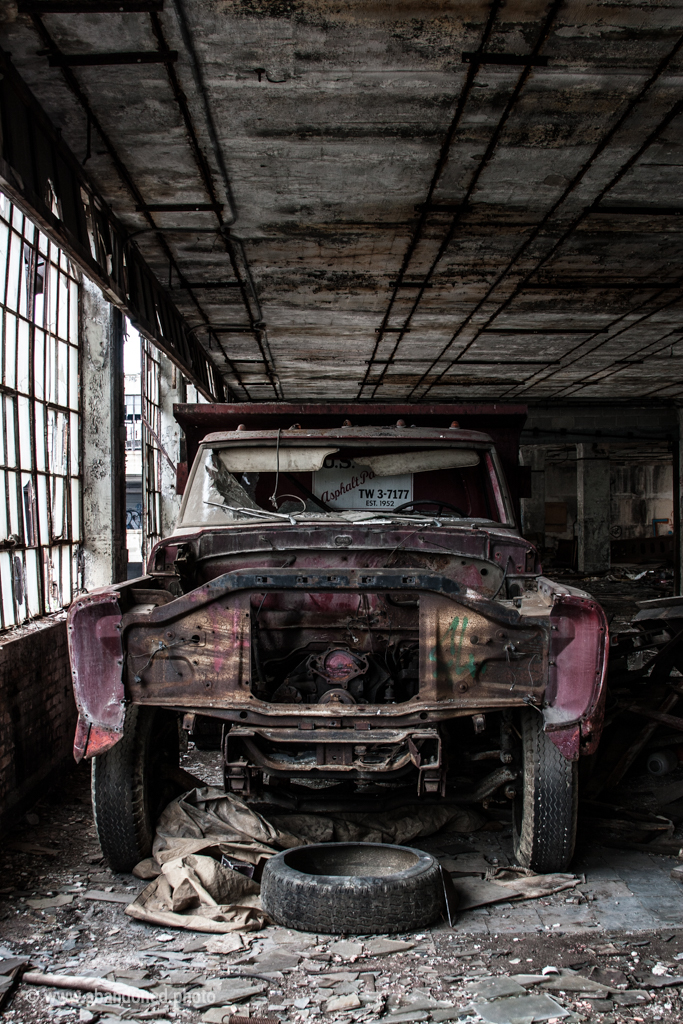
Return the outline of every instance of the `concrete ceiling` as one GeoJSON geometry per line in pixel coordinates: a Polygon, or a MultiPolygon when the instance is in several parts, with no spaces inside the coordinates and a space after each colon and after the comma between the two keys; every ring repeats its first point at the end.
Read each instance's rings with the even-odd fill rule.
{"type": "Polygon", "coordinates": [[[173,297],[191,324],[238,325],[246,330],[200,332],[236,397],[250,399],[599,401],[674,398],[683,392],[682,240],[683,202],[683,0],[507,0],[424,0],[167,0],[161,13],[13,15],[12,0],[5,0],[0,40],[76,154],[86,157],[86,104],[109,141],[94,129],[87,169],[120,218],[138,235],[136,242],[161,279],[168,284],[167,243],[184,277],[170,280],[173,297]],[[177,49],[175,63],[52,68],[45,53],[79,54],[177,49]],[[141,196],[144,204],[221,203],[223,212],[135,211],[141,196]],[[476,52],[532,57],[536,66],[463,62],[462,54],[476,52]],[[165,229],[164,240],[149,230],[151,224],[165,229]]]}

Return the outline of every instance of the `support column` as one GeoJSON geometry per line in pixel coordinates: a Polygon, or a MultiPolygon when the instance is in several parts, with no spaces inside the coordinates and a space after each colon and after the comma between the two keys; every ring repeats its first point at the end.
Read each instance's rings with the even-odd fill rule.
{"type": "Polygon", "coordinates": [[[522,465],[531,467],[531,497],[521,499],[522,532],[525,537],[541,547],[545,545],[545,449],[537,446],[522,446],[520,450],[522,465]]]}
{"type": "Polygon", "coordinates": [[[683,519],[683,407],[678,406],[677,411],[678,431],[673,446],[673,521],[674,543],[674,595],[680,595],[683,591],[683,538],[681,534],[683,519]]]}
{"type": "Polygon", "coordinates": [[[168,358],[160,353],[160,388],[161,442],[168,459],[162,452],[161,463],[161,531],[162,537],[168,536],[174,529],[182,498],[176,492],[176,468],[180,458],[180,444],[182,432],[173,414],[173,405],[185,402],[185,387],[183,375],[168,358]]]}
{"type": "Polygon", "coordinates": [[[97,286],[83,277],[81,292],[81,357],[83,478],[84,584],[87,590],[125,580],[127,559],[125,535],[126,512],[125,489],[125,424],[123,390],[123,326],[121,313],[106,300],[97,286]]]}
{"type": "Polygon", "coordinates": [[[610,466],[608,450],[595,444],[577,444],[577,525],[578,547],[578,570],[584,572],[600,572],[610,569],[610,466]]]}

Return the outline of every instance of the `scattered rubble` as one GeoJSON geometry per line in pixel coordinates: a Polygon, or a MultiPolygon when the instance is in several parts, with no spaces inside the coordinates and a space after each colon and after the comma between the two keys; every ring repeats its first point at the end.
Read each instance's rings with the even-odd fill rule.
{"type": "MultiPolygon", "coordinates": [[[[137,921],[123,911],[162,875],[163,862],[173,860],[172,842],[135,875],[114,875],[103,862],[91,821],[86,764],[76,769],[9,836],[3,850],[3,885],[0,889],[0,1006],[7,1021],[34,1024],[50,1021],[113,1024],[119,1021],[254,1024],[327,1024],[480,1021],[505,1024],[525,1019],[610,1023],[679,1021],[683,1012],[683,866],[676,856],[683,846],[683,768],[656,779],[636,761],[623,788],[584,804],[583,817],[592,845],[580,847],[572,875],[534,877],[513,866],[508,812],[493,807],[483,816],[470,809],[460,821],[423,822],[408,841],[438,857],[458,893],[459,906],[453,929],[443,922],[426,933],[388,937],[311,935],[271,926],[210,934],[137,921]],[[99,989],[93,993],[18,982],[27,967],[32,974],[59,975],[66,986],[86,977],[99,989]],[[110,984],[127,986],[137,994],[127,1000],[103,990],[110,984]],[[615,848],[595,847],[596,828],[602,842],[615,848]]],[[[321,815],[277,814],[264,823],[263,843],[290,830],[297,842],[306,826],[318,838],[321,815]]],[[[220,782],[210,753],[190,749],[183,766],[208,783],[220,782]]],[[[354,826],[354,838],[365,838],[361,829],[387,827],[387,823],[338,814],[331,829],[354,826]]],[[[201,856],[207,842],[200,829],[185,857],[201,856]]]]}
{"type": "MultiPolygon", "coordinates": [[[[139,923],[125,914],[125,901],[133,901],[147,883],[130,875],[114,875],[101,861],[90,817],[87,771],[81,765],[37,809],[38,823],[17,828],[2,852],[4,889],[0,896],[0,1000],[4,978],[30,964],[31,971],[126,984],[141,994],[127,1001],[104,992],[102,983],[97,994],[22,983],[5,1002],[3,1017],[15,1024],[117,1024],[122,1021],[222,1024],[240,1017],[261,1024],[264,1017],[286,1024],[350,1024],[380,1021],[385,1024],[518,1020],[517,1013],[533,1005],[541,1015],[554,1006],[555,1021],[619,1024],[634,1020],[671,1024],[683,1016],[683,887],[669,877],[674,858],[626,851],[579,852],[571,888],[546,892],[532,900],[515,898],[510,888],[505,900],[460,910],[453,929],[442,923],[426,932],[395,937],[306,934],[267,925],[262,930],[212,935],[139,923]],[[37,908],[28,903],[67,895],[71,901],[37,908]],[[122,902],[94,898],[92,894],[115,896],[122,902]]],[[[496,828],[466,834],[445,832],[413,841],[438,856],[457,884],[494,885],[511,867],[510,827],[502,820],[496,828]]]]}

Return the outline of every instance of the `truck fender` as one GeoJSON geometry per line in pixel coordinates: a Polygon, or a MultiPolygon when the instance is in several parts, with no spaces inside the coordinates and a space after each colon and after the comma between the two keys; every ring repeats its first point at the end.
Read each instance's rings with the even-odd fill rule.
{"type": "Polygon", "coordinates": [[[84,758],[90,758],[111,748],[122,737],[125,712],[125,697],[123,681],[123,649],[121,631],[121,612],[116,588],[105,588],[74,600],[69,610],[67,620],[67,633],[75,701],[79,716],[74,745],[74,756],[77,762],[84,758]]]}
{"type": "Polygon", "coordinates": [[[557,592],[554,597],[550,618],[552,628],[549,650],[548,685],[543,713],[545,731],[565,757],[575,761],[580,755],[593,753],[597,746],[604,714],[605,688],[608,654],[608,626],[604,611],[598,603],[590,597],[557,592]]]}

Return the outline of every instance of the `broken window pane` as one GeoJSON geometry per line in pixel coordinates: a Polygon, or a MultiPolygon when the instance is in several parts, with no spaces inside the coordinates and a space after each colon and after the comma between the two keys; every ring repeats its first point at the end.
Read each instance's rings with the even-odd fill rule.
{"type": "Polygon", "coordinates": [[[142,338],[142,371],[141,375],[142,391],[141,408],[142,446],[143,505],[145,512],[143,519],[143,567],[153,547],[161,538],[161,452],[159,446],[161,434],[160,383],[160,363],[158,353],[146,339],[142,338]]]}
{"type": "Polygon", "coordinates": [[[4,394],[0,402],[0,539],[8,546],[0,552],[0,630],[66,606],[77,592],[81,581],[79,541],[81,537],[80,416],[78,329],[79,284],[72,263],[0,192],[0,367],[4,394]]]}

